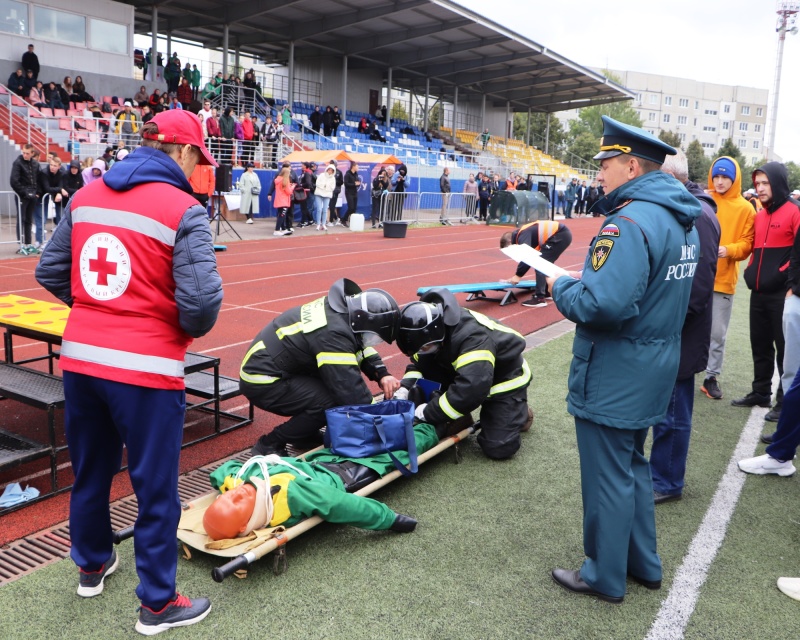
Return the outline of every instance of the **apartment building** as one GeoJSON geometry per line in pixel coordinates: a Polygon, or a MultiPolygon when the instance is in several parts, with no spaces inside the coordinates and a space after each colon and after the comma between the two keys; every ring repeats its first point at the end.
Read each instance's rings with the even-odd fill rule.
{"type": "MultiPolygon", "coordinates": [[[[656,135],[665,130],[675,132],[680,136],[684,150],[693,140],[698,140],[708,156],[712,156],[728,138],[732,139],[750,163],[758,163],[765,155],[768,90],[749,87],[724,85],[668,76],[631,71],[611,70],[622,85],[635,93],[636,97],[631,106],[638,112],[645,129],[656,135]]],[[[577,116],[577,109],[558,114],[565,123],[577,116]]]]}

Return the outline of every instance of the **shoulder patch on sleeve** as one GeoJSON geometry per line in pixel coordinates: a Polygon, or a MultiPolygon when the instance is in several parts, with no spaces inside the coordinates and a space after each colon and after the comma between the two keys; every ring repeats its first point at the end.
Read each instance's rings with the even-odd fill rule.
{"type": "Polygon", "coordinates": [[[614,245],[614,241],[608,238],[601,238],[596,243],[592,251],[591,258],[592,267],[594,271],[598,271],[606,261],[614,245]]]}
{"type": "Polygon", "coordinates": [[[620,237],[620,231],[619,227],[615,224],[611,223],[604,226],[600,231],[599,236],[604,237],[620,237]]]}

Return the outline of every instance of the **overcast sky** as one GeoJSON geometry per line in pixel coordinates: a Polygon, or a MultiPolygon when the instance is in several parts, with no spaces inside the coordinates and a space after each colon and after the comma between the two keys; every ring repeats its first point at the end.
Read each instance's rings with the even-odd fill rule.
{"type": "MultiPolygon", "coordinates": [[[[728,0],[721,2],[706,0],[673,0],[666,2],[651,0],[562,0],[554,4],[537,0],[453,0],[467,8],[584,66],[653,73],[722,84],[755,87],[772,91],[777,50],[777,3],[773,0],[728,0]]],[[[775,150],[784,161],[800,161],[800,35],[786,35],[775,150]]]]}

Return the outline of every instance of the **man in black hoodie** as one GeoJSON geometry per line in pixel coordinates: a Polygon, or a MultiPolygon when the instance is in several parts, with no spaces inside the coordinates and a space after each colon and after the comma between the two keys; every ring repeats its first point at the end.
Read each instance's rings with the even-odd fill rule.
{"type": "Polygon", "coordinates": [[[22,243],[17,253],[24,255],[35,255],[40,252],[31,243],[31,229],[37,204],[40,196],[39,185],[39,166],[34,157],[36,150],[30,143],[24,145],[20,156],[15,159],[12,165],[10,180],[11,187],[18,196],[20,201],[20,215],[22,223],[22,229],[17,222],[17,237],[22,243]]]}
{"type": "Polygon", "coordinates": [[[696,184],[688,180],[688,164],[685,154],[679,149],[675,156],[667,156],[661,171],[671,175],[684,185],[688,191],[700,201],[703,214],[694,222],[700,238],[700,254],[693,279],[690,298],[681,334],[681,351],[679,368],[666,416],[661,422],[653,426],[653,442],[650,459],[655,504],[681,499],[692,424],[695,374],[705,370],[710,344],[712,316],[712,299],[717,268],[717,260],[721,231],[716,215],[717,207],[715,201],[696,184]]]}
{"type": "MultiPolygon", "coordinates": [[[[784,371],[784,335],[782,325],[784,302],[787,295],[790,257],[791,251],[800,226],[800,210],[795,202],[791,200],[786,166],[777,162],[769,162],[754,171],[752,177],[758,198],[764,208],[756,213],[754,249],[744,273],[745,282],[751,291],[750,302],[750,340],[754,366],[754,378],[752,384],[752,391],[743,397],[732,401],[732,405],[746,407],[760,406],[769,408],[771,397],[771,384],[776,358],[780,376],[784,371]]],[[[777,418],[780,413],[783,397],[783,385],[779,384],[776,396],[776,404],[771,413],[777,418]]]]}

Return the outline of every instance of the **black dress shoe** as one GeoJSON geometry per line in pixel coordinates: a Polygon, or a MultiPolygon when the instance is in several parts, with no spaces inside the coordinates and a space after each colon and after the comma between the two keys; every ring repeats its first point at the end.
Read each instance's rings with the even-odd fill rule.
{"type": "Polygon", "coordinates": [[[650,590],[659,590],[662,585],[662,580],[652,581],[643,579],[632,574],[628,572],[628,577],[635,582],[641,585],[650,590]]]}
{"type": "Polygon", "coordinates": [[[580,572],[576,570],[554,569],[551,574],[555,582],[567,590],[577,594],[593,596],[604,601],[616,604],[621,604],[624,598],[611,596],[595,590],[580,578],[580,572]]]}
{"type": "Polygon", "coordinates": [[[682,494],[665,494],[654,490],[653,493],[654,498],[654,502],[656,505],[672,501],[677,501],[682,499],[682,494]]]}
{"type": "Polygon", "coordinates": [[[778,423],[781,412],[781,408],[777,406],[769,411],[765,416],[765,421],[778,423]]]}
{"type": "Polygon", "coordinates": [[[772,434],[762,434],[760,437],[760,441],[765,444],[769,445],[773,443],[774,439],[774,433],[772,434]]]}
{"type": "Polygon", "coordinates": [[[741,398],[732,400],[730,405],[740,407],[752,407],[757,406],[765,408],[770,407],[771,398],[770,394],[762,394],[754,392],[750,392],[745,396],[741,398]]]}

